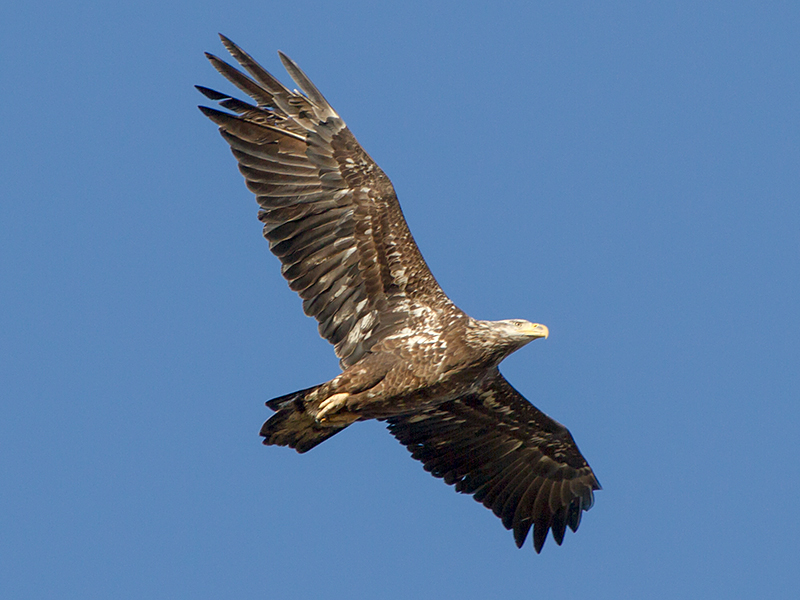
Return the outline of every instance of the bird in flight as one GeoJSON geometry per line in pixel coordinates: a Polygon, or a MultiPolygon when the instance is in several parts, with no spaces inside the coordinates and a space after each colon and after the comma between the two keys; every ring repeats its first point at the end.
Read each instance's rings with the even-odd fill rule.
{"type": "Polygon", "coordinates": [[[267,401],[274,413],[260,431],[266,445],[288,446],[304,453],[357,421],[376,419],[387,422],[389,430],[431,474],[477,500],[496,514],[521,548],[531,528],[534,548],[540,552],[549,531],[560,546],[567,527],[576,532],[583,512],[591,507],[600,484],[566,428],[534,407],[498,372],[499,362],[534,339],[549,337],[546,326],[520,319],[482,322],[464,313],[445,295],[427,266],[409,230],[390,180],[360,145],[337,113],[293,60],[280,53],[282,63],[300,90],[289,90],[229,39],[221,35],[222,43],[244,71],[206,53],[212,65],[252,101],[247,102],[199,85],[198,90],[225,110],[200,106],[200,110],[218,126],[260,208],[258,216],[271,251],[280,259],[282,274],[301,298],[304,312],[318,321],[320,335],[333,344],[343,372],[330,381],[267,401]]]}

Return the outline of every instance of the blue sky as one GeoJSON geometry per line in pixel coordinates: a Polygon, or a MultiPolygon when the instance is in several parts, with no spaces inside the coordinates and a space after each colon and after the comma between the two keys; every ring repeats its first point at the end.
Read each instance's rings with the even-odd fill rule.
{"type": "Polygon", "coordinates": [[[2,237],[0,241],[0,579],[6,598],[461,598],[788,597],[799,588],[800,522],[794,502],[800,494],[800,110],[800,5],[790,2],[340,3],[305,2],[68,3],[32,2],[1,7],[2,237]],[[502,372],[537,406],[569,427],[604,487],[577,532],[535,554],[529,543],[520,551],[492,513],[429,476],[378,423],[359,424],[305,455],[259,445],[266,400],[331,378],[338,372],[335,357],[282,279],[256,221],[256,206],[215,127],[200,114],[194,83],[231,91],[201,53],[223,53],[216,32],[224,32],[286,82],[275,50],[283,50],[302,66],[395,184],[412,231],[438,280],[457,304],[476,318],[526,318],[549,325],[551,335],[508,358],[502,372]]]}

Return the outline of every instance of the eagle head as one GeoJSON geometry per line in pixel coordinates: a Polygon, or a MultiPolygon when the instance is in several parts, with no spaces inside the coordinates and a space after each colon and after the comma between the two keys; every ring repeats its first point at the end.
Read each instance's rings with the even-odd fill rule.
{"type": "Polygon", "coordinates": [[[535,339],[548,337],[549,331],[545,325],[534,323],[521,319],[510,319],[495,321],[474,321],[471,330],[467,335],[473,346],[482,348],[483,352],[491,357],[490,361],[496,364],[507,356],[535,339]]]}
{"type": "Polygon", "coordinates": [[[510,319],[510,320],[491,321],[494,331],[510,341],[519,343],[519,347],[539,338],[547,338],[549,334],[548,328],[544,325],[527,321],[523,319],[510,319]]]}

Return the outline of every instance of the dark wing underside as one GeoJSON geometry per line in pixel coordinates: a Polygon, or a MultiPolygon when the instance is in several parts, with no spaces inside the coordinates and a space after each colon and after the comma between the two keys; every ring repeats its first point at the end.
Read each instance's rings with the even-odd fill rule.
{"type": "Polygon", "coordinates": [[[272,252],[282,261],[282,274],[302,299],[305,313],[318,319],[320,334],[333,344],[343,367],[354,364],[379,340],[402,327],[414,306],[452,307],[427,267],[407,227],[391,182],[362,148],[331,106],[295,63],[281,54],[284,66],[304,93],[287,89],[236,45],[221,35],[224,45],[249,76],[214,56],[206,54],[215,68],[257,104],[251,104],[198,85],[200,92],[234,114],[206,107],[199,107],[217,125],[239,163],[239,167],[262,210],[258,213],[272,252]]]}
{"type": "Polygon", "coordinates": [[[425,469],[463,493],[470,494],[499,517],[507,529],[513,529],[516,544],[521,548],[532,526],[534,547],[539,553],[550,529],[557,544],[561,545],[567,525],[575,532],[580,524],[582,511],[590,509],[594,501],[593,490],[600,490],[600,485],[567,429],[537,409],[512,387],[496,369],[494,377],[488,381],[481,392],[450,401],[420,413],[387,419],[390,432],[411,451],[413,458],[421,461],[425,469]]]}

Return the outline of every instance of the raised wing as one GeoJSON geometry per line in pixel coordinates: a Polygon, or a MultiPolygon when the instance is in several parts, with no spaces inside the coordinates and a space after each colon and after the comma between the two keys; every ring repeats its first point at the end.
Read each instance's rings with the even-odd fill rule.
{"type": "Polygon", "coordinates": [[[493,378],[489,379],[481,391],[418,413],[388,419],[390,431],[433,476],[442,478],[459,492],[470,494],[499,517],[507,529],[513,529],[516,545],[521,548],[532,526],[535,551],[540,552],[550,529],[557,544],[561,545],[567,525],[576,532],[583,511],[590,509],[594,501],[593,490],[600,490],[600,485],[567,429],[537,409],[512,387],[496,369],[493,378]]]}
{"type": "Polygon", "coordinates": [[[334,345],[343,368],[357,362],[376,342],[403,326],[412,310],[420,305],[436,308],[454,308],[430,273],[405,222],[391,182],[360,145],[327,101],[294,62],[281,53],[281,61],[303,93],[287,89],[236,45],[222,35],[222,43],[250,76],[208,53],[212,66],[258,104],[251,104],[201,86],[197,89],[233,114],[206,107],[199,107],[217,125],[239,163],[239,168],[262,209],[259,213],[271,251],[281,260],[283,275],[303,300],[303,312],[318,319],[320,334],[334,345]]]}

